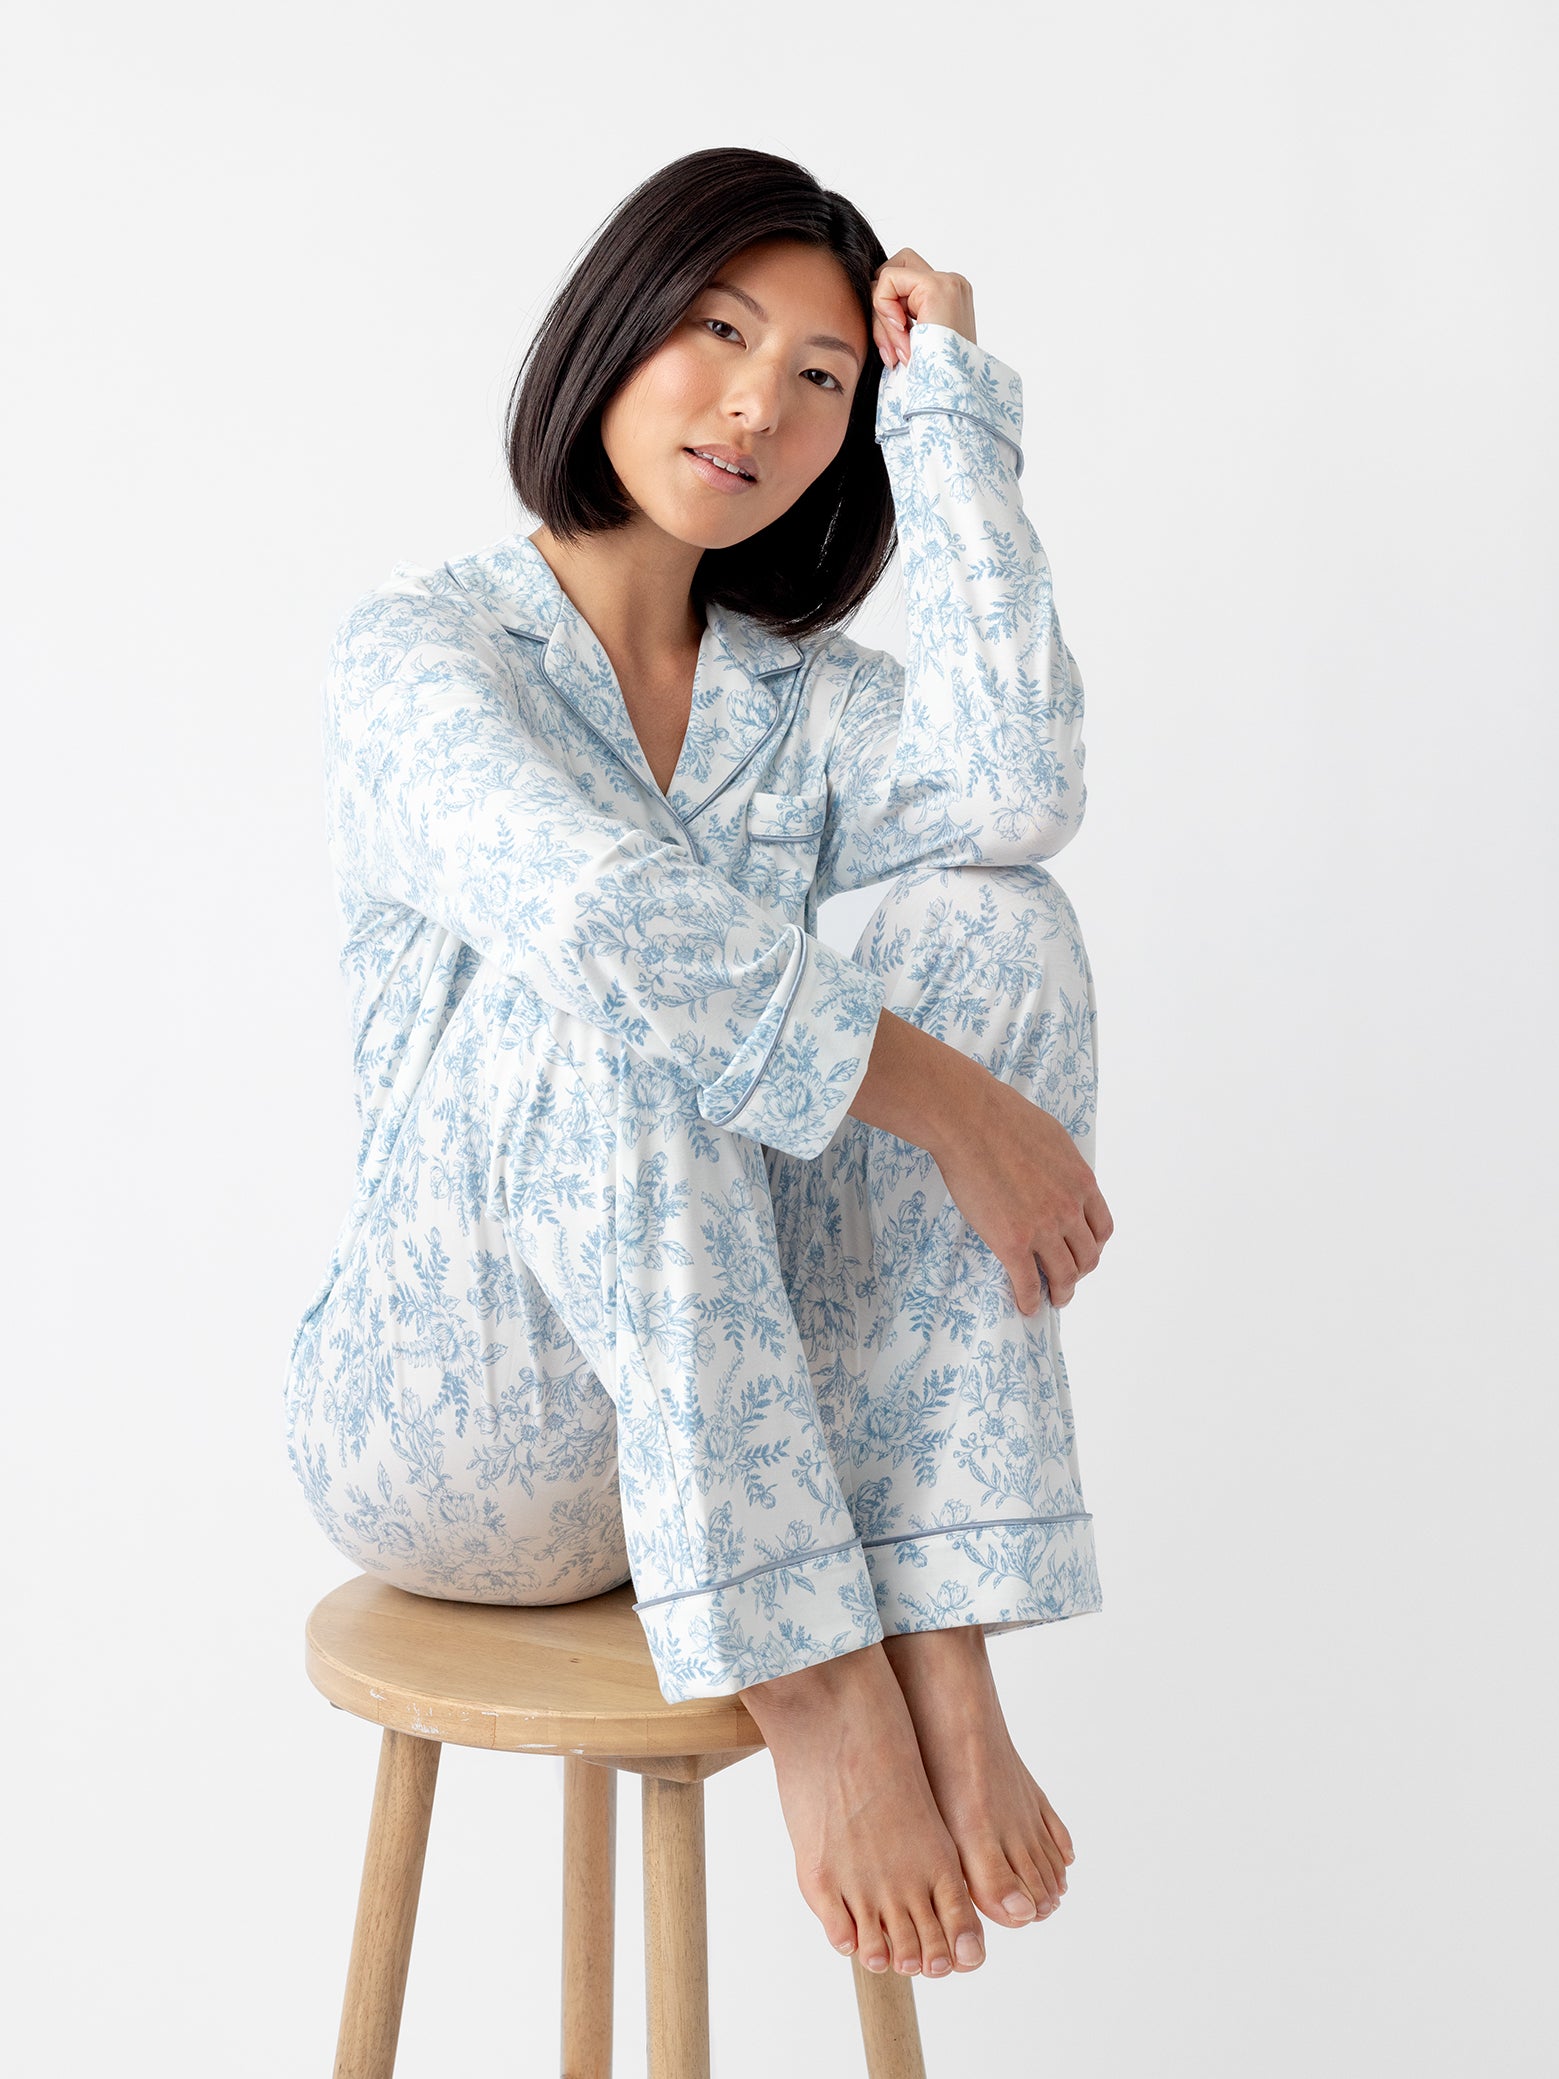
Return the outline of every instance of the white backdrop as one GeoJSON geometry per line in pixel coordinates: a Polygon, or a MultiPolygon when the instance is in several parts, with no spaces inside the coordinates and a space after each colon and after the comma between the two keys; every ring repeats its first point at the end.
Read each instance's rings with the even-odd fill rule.
{"type": "MultiPolygon", "coordinates": [[[[314,1528],[284,1456],[284,1355],[346,1209],[356,1134],[319,776],[318,691],[334,623],[395,562],[461,553],[520,523],[502,465],[502,410],[523,346],[576,252],[631,185],[682,150],[737,142],[794,155],[901,243],[973,280],[979,337],[1025,377],[1026,492],[1088,695],[1089,817],[1053,868],[1078,907],[1097,976],[1101,1077],[1098,1171],[1117,1233],[1062,1318],[1106,1609],[992,1644],[1010,1724],[1079,1848],[1054,1922],[989,1935],[986,1967],[916,1991],[931,2074],[1061,2071],[1076,2079],[1551,2072],[1552,1664],[1555,666],[1555,16],[1538,5],[1026,6],[600,11],[279,3],[259,15],[187,6],[33,10],[7,66],[6,717],[11,974],[8,1357],[11,2021],[25,2071],[268,2079],[329,2069],[379,1735],[324,1703],[301,1668],[306,1610],[351,1571],[314,1528]]],[[[561,1764],[448,1749],[443,1764],[403,2025],[401,2074],[556,2072],[561,1764]]],[[[762,1756],[708,1785],[714,2070],[725,2079],[860,2072],[849,1976],[799,1894],[770,1766],[762,1756]]],[[[637,1791],[621,1796],[618,2074],[643,2070],[637,1791]]],[[[898,643],[892,577],[855,632],[898,643]]],[[[866,895],[830,906],[824,935],[851,944],[866,895]]]]}

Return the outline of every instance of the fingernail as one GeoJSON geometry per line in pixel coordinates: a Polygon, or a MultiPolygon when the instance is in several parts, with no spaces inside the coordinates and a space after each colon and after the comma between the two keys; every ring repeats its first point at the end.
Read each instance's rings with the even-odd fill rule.
{"type": "Polygon", "coordinates": [[[983,1946],[979,1936],[973,1932],[966,1932],[957,1937],[956,1950],[958,1960],[964,1964],[976,1963],[982,1958],[983,1946]]]}

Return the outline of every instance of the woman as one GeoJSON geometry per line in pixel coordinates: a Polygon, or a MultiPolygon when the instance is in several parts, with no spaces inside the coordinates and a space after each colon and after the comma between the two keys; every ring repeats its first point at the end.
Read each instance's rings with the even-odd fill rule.
{"type": "Polygon", "coordinates": [[[605,224],[538,331],[511,400],[510,475],[539,525],[430,570],[404,566],[352,608],[335,637],[324,703],[330,838],[353,993],[359,1184],[327,1273],[296,1334],[287,1378],[288,1452],[321,1529],[354,1563],[418,1594],[507,1605],[570,1601],[631,1581],[667,1700],[740,1693],[770,1748],[803,1894],[837,1948],[873,1967],[942,1974],[983,1960],[980,1913],[1010,1927],[1051,1912],[1065,1889],[1070,1837],[1006,1736],[984,1639],[1100,1607],[1056,1318],[1113,1226],[1091,1169],[1095,1081],[1093,981],[1071,904],[1043,865],[1083,816],[1082,686],[1054,615],[1046,556],[1020,502],[1021,380],[976,343],[971,286],[906,248],[890,260],[857,210],[786,159],[727,148],[693,153],[648,179],[605,224]],[[842,632],[887,565],[897,532],[911,635],[905,664],[842,632]],[[851,959],[814,935],[825,896],[887,882],[851,959]]]}

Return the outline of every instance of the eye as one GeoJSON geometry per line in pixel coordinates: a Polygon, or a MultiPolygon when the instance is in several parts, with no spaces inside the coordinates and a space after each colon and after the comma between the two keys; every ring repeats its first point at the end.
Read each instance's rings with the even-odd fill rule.
{"type": "MultiPolygon", "coordinates": [[[[830,385],[842,394],[844,386],[832,372],[818,368],[803,371],[805,376],[820,376],[824,379],[823,383],[812,385],[816,387],[824,387],[830,385]]],[[[723,338],[727,333],[738,340],[741,336],[736,327],[727,321],[714,317],[706,317],[699,321],[704,325],[722,327],[723,331],[715,335],[723,338]]]]}

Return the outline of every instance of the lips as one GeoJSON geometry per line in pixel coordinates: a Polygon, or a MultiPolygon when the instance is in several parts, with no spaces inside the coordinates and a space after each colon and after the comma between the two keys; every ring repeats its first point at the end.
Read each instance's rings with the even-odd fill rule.
{"type": "Polygon", "coordinates": [[[722,444],[709,444],[698,447],[691,447],[686,450],[689,454],[702,457],[726,468],[729,472],[738,473],[748,481],[757,482],[759,473],[756,464],[751,456],[730,446],[722,444]]]}

